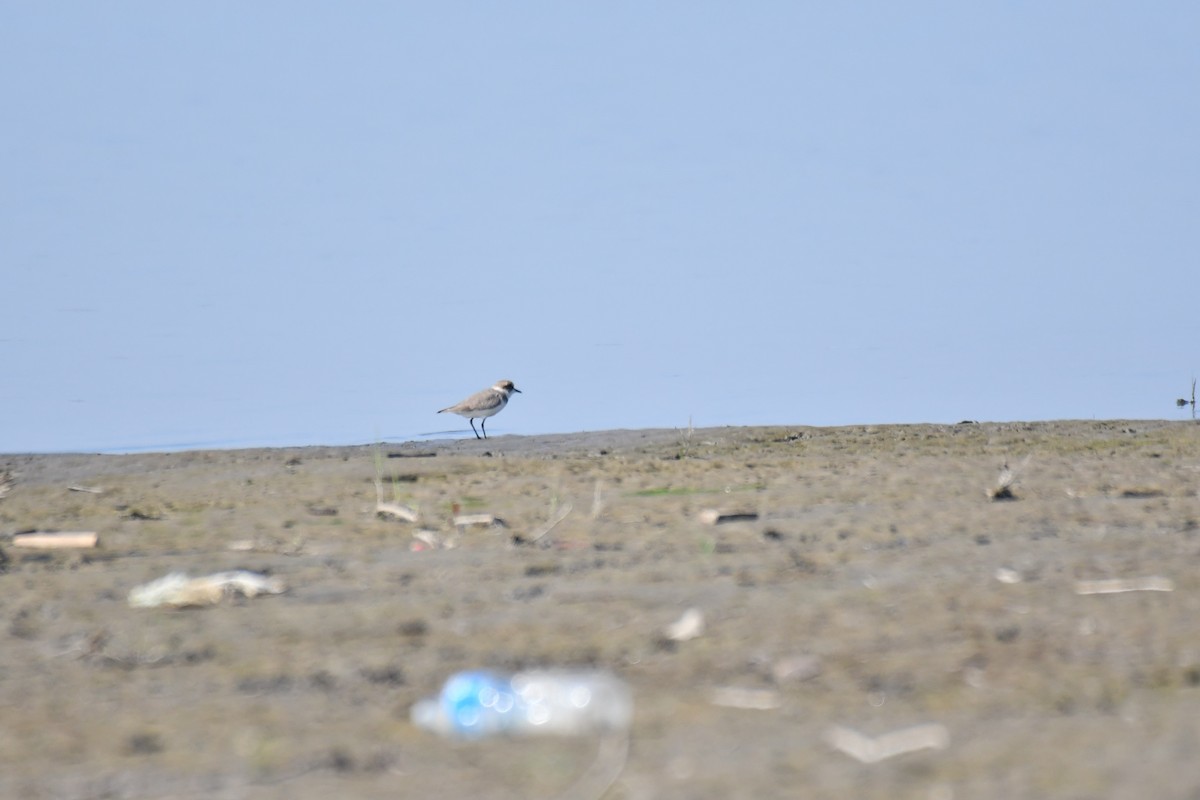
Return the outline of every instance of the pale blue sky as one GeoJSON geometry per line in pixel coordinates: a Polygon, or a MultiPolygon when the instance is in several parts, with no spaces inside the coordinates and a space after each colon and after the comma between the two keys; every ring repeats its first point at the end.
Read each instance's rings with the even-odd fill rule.
{"type": "Polygon", "coordinates": [[[1200,4],[1192,2],[571,3],[223,2],[0,3],[0,364],[0,452],[342,443],[469,432],[465,421],[433,412],[503,377],[524,390],[488,428],[493,435],[695,425],[892,423],[1069,418],[1182,418],[1173,404],[1199,369],[1200,167],[1200,4]]]}

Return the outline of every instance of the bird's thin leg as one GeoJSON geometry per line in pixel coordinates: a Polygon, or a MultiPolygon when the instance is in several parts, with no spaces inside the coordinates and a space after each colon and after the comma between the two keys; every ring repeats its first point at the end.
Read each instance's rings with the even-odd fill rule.
{"type": "Polygon", "coordinates": [[[486,428],[486,418],[481,420],[481,428],[483,431],[483,438],[487,439],[486,428]]]}
{"type": "Polygon", "coordinates": [[[469,420],[470,424],[475,435],[477,439],[481,438],[479,435],[478,431],[476,430],[473,422],[473,418],[469,420]]]}

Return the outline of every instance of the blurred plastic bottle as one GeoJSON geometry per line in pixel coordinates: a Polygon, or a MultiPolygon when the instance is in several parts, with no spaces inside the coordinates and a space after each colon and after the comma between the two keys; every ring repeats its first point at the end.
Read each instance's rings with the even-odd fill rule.
{"type": "Polygon", "coordinates": [[[457,672],[447,680],[438,696],[420,701],[412,707],[411,720],[418,726],[443,735],[464,738],[478,738],[497,734],[524,735],[546,734],[575,735],[599,731],[622,730],[629,726],[632,715],[632,695],[628,685],[612,674],[600,671],[538,670],[507,675],[488,671],[457,672]]]}

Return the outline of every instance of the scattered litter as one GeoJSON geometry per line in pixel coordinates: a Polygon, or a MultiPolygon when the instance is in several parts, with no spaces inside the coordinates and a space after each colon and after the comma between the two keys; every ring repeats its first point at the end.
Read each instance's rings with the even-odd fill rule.
{"type": "Polygon", "coordinates": [[[99,487],[75,486],[68,486],[68,491],[93,494],[101,494],[104,490],[99,487]]]}
{"type": "Polygon", "coordinates": [[[412,523],[418,522],[418,514],[415,510],[401,504],[381,501],[376,504],[376,514],[381,517],[390,517],[412,523]]]}
{"type": "Polygon", "coordinates": [[[412,707],[410,717],[414,725],[447,737],[478,738],[497,734],[520,735],[550,734],[577,735],[600,731],[622,731],[628,728],[632,717],[632,694],[628,684],[604,670],[559,670],[533,670],[509,675],[482,670],[456,673],[447,680],[438,696],[421,700],[412,707]]]}
{"type": "Polygon", "coordinates": [[[98,533],[93,532],[30,532],[14,535],[12,544],[16,547],[43,549],[89,548],[97,547],[99,543],[98,533]]]}
{"type": "Polygon", "coordinates": [[[680,642],[688,641],[703,635],[705,628],[705,621],[703,613],[698,608],[689,608],[679,619],[664,629],[664,635],[669,641],[680,642]]]}
{"type": "Polygon", "coordinates": [[[413,533],[414,540],[409,548],[413,551],[418,552],[427,550],[450,549],[456,548],[457,540],[455,536],[449,536],[443,539],[436,532],[426,529],[422,529],[413,533]]]}
{"type": "Polygon", "coordinates": [[[931,723],[898,730],[873,738],[846,727],[835,726],[826,733],[825,740],[832,747],[863,763],[874,763],[900,755],[925,749],[945,749],[949,744],[949,732],[945,726],[937,723],[931,723]]]}
{"type": "Polygon", "coordinates": [[[281,578],[268,576],[243,570],[216,573],[208,576],[192,578],[181,572],[171,573],[162,578],[132,589],[127,597],[131,607],[156,607],[165,606],[179,608],[212,605],[218,603],[227,594],[239,593],[249,598],[262,594],[279,594],[285,591],[285,585],[281,578]]]}
{"type": "Polygon", "coordinates": [[[703,524],[712,525],[717,525],[734,522],[751,521],[757,520],[759,515],[754,512],[739,511],[737,512],[722,512],[715,509],[705,509],[699,513],[698,518],[703,524]]]}
{"type": "Polygon", "coordinates": [[[458,527],[479,526],[489,526],[506,527],[504,521],[492,514],[482,513],[481,514],[461,515],[455,516],[453,520],[453,524],[458,527]]]}
{"type": "Polygon", "coordinates": [[[1150,576],[1141,578],[1076,581],[1075,586],[1075,592],[1080,595],[1105,594],[1144,591],[1155,591],[1170,592],[1174,590],[1174,584],[1170,579],[1159,576],[1150,576]]]}
{"type": "Polygon", "coordinates": [[[734,687],[723,687],[712,690],[710,698],[711,703],[718,706],[752,710],[774,710],[781,706],[780,694],[776,691],[768,689],[754,689],[734,687]]]}
{"type": "Polygon", "coordinates": [[[994,574],[996,580],[1002,583],[1009,584],[1014,584],[1019,583],[1023,580],[1021,574],[1015,570],[1004,567],[998,567],[994,574]]]}
{"type": "Polygon", "coordinates": [[[799,654],[780,659],[772,665],[771,673],[772,677],[777,684],[806,681],[817,676],[823,671],[820,659],[813,655],[799,654]]]}
{"type": "Polygon", "coordinates": [[[412,707],[410,717],[414,725],[447,737],[476,739],[497,734],[521,736],[542,734],[571,735],[599,733],[599,748],[594,762],[559,796],[577,798],[599,798],[606,795],[624,770],[628,756],[633,702],[630,687],[614,675],[600,671],[546,670],[503,675],[486,671],[459,672],[447,680],[438,696],[421,700],[412,707]]]}

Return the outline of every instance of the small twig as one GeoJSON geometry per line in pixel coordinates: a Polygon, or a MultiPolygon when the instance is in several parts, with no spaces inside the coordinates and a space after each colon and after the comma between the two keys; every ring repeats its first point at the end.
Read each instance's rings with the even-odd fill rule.
{"type": "Polygon", "coordinates": [[[689,415],[688,427],[686,433],[680,443],[680,452],[677,454],[680,459],[687,458],[690,454],[691,445],[694,432],[693,421],[691,415],[689,415]]]}

